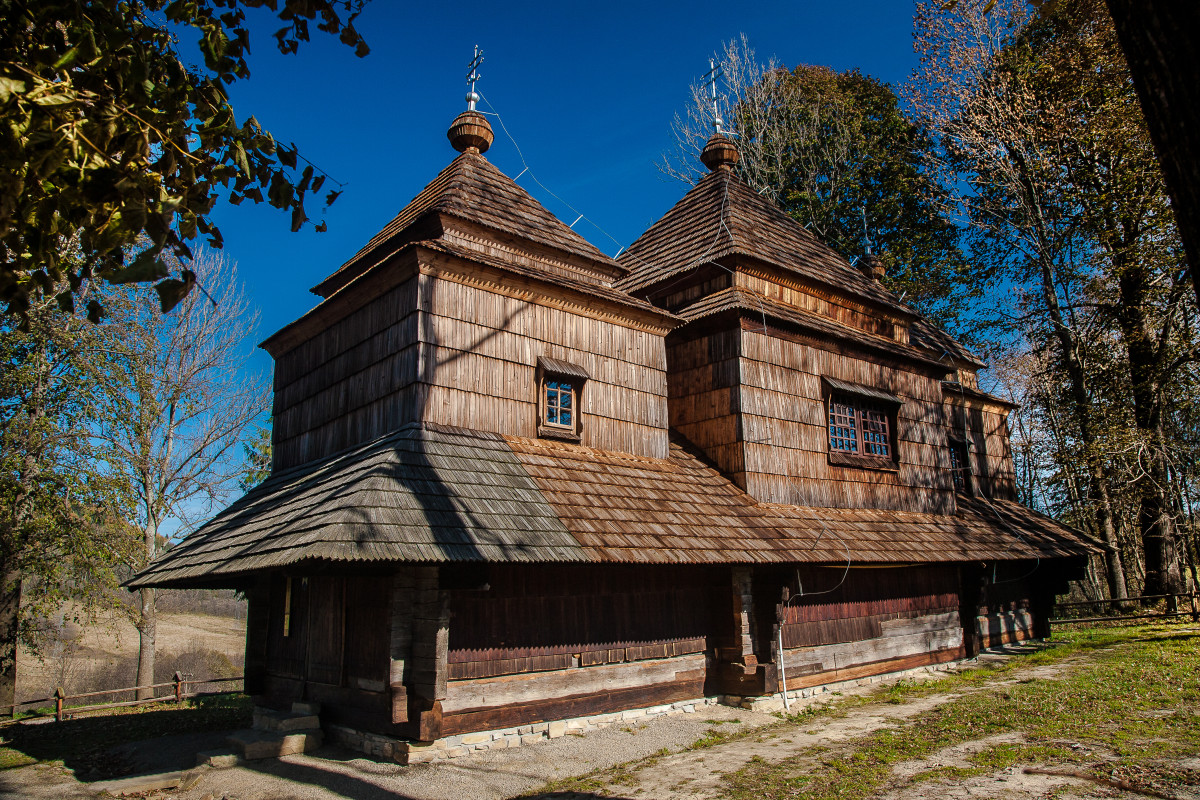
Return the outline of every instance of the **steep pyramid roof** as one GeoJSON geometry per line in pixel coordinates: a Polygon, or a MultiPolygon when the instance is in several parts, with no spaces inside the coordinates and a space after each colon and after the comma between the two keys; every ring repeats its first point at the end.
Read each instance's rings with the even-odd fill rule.
{"type": "Polygon", "coordinates": [[[651,286],[673,276],[732,254],[754,258],[875,304],[886,306],[907,316],[913,314],[887,290],[855,269],[847,260],[817,238],[778,207],[746,186],[730,168],[717,168],[702,179],[678,203],[621,254],[618,261],[630,270],[630,275],[619,282],[617,287],[630,292],[651,286]]]}
{"type": "Polygon", "coordinates": [[[441,213],[481,225],[500,233],[515,237],[581,258],[617,275],[623,274],[626,270],[581,237],[545,208],[475,149],[468,149],[457,157],[354,256],[311,291],[326,298],[407,242],[435,238],[426,227],[418,224],[430,214],[441,213]]]}

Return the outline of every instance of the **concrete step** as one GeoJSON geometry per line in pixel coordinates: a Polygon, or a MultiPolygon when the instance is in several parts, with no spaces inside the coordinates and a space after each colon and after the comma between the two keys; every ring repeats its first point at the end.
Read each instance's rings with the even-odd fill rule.
{"type": "Polygon", "coordinates": [[[255,730],[266,731],[293,732],[315,730],[320,728],[320,721],[318,716],[314,714],[301,714],[284,712],[259,707],[254,709],[252,726],[255,730]]]}
{"type": "Polygon", "coordinates": [[[243,730],[226,737],[226,743],[246,760],[257,760],[307,752],[319,748],[323,742],[323,733],[319,730],[292,733],[276,731],[243,730]]]}

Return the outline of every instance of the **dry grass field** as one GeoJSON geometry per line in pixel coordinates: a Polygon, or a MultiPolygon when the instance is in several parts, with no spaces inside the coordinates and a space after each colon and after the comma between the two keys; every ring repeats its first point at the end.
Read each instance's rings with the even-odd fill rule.
{"type": "MultiPolygon", "coordinates": [[[[73,609],[66,608],[59,619],[50,621],[49,644],[39,658],[24,649],[18,656],[18,697],[21,701],[47,697],[61,685],[69,694],[130,686],[135,682],[138,647],[138,632],[127,616],[118,612],[109,612],[86,626],[71,622],[73,609]]],[[[164,593],[157,627],[156,648],[156,681],[169,680],[176,670],[199,679],[241,675],[244,658],[245,619],[244,603],[215,593],[189,592],[185,593],[164,593]]]]}

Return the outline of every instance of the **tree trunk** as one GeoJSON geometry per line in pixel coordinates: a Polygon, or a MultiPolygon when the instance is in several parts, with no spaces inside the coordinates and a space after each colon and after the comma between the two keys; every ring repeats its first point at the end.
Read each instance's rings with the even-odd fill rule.
{"type": "MultiPolygon", "coordinates": [[[[140,599],[139,615],[137,627],[139,632],[139,649],[136,685],[143,688],[154,683],[156,632],[156,593],[154,588],[144,588],[139,591],[140,599]]],[[[147,521],[144,531],[144,540],[146,563],[152,561],[156,553],[157,541],[157,523],[153,502],[146,500],[147,521]]],[[[153,690],[138,688],[137,699],[147,699],[153,696],[153,690]]]]}
{"type": "MultiPolygon", "coordinates": [[[[1182,590],[1182,572],[1176,546],[1176,525],[1171,509],[1171,480],[1163,416],[1164,348],[1159,346],[1149,315],[1151,276],[1143,264],[1128,257],[1139,232],[1133,222],[1123,221],[1124,240],[1111,251],[1119,288],[1120,304],[1117,316],[1129,365],[1135,424],[1145,451],[1143,474],[1135,480],[1139,500],[1138,521],[1145,562],[1144,595],[1175,593],[1182,590]]],[[[1165,328],[1161,336],[1169,335],[1165,328]]]]}
{"type": "Polygon", "coordinates": [[[1090,492],[1094,495],[1092,499],[1095,504],[1097,522],[1105,547],[1104,557],[1109,595],[1111,599],[1123,599],[1128,597],[1125,573],[1120,546],[1113,519],[1112,506],[1108,488],[1108,481],[1102,470],[1093,469],[1090,492]]]}
{"type": "Polygon", "coordinates": [[[6,714],[11,713],[15,715],[15,709],[4,709],[15,702],[17,672],[18,626],[21,593],[21,574],[6,568],[0,574],[0,654],[0,713],[6,714]]]}
{"type": "MultiPolygon", "coordinates": [[[[139,652],[136,683],[138,687],[145,687],[154,684],[156,624],[155,589],[151,588],[140,589],[140,604],[138,628],[139,632],[139,652]]],[[[136,696],[138,700],[152,698],[154,689],[138,688],[136,696]]]]}

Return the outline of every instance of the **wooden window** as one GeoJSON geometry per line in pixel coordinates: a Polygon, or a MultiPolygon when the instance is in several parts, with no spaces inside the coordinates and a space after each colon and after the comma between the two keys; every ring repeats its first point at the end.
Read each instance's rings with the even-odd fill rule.
{"type": "Polygon", "coordinates": [[[949,446],[952,478],[954,489],[959,492],[967,492],[970,484],[969,477],[969,464],[967,454],[967,447],[965,441],[954,439],[950,439],[949,446]]]}
{"type": "Polygon", "coordinates": [[[830,462],[839,465],[895,469],[897,464],[896,442],[894,434],[900,399],[882,391],[833,380],[827,378],[827,424],[830,462]]]}
{"type": "Polygon", "coordinates": [[[582,423],[580,415],[585,384],[589,377],[587,371],[575,364],[542,356],[538,361],[538,415],[537,428],[539,436],[562,439],[579,442],[582,423]]]}
{"type": "Polygon", "coordinates": [[[568,429],[573,431],[575,427],[576,389],[572,382],[565,380],[545,380],[543,411],[543,425],[568,429]]]}
{"type": "Polygon", "coordinates": [[[891,431],[893,411],[860,398],[837,394],[829,396],[829,434],[830,450],[836,452],[867,455],[890,459],[892,455],[891,431]]]}

